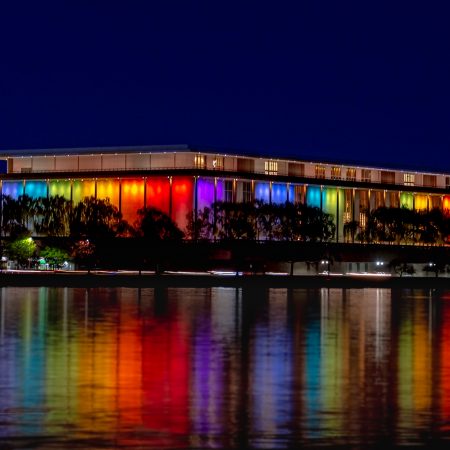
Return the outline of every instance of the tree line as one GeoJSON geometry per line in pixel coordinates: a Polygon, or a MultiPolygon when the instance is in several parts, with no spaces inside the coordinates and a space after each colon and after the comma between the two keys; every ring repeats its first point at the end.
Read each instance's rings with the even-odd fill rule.
{"type": "MultiPolygon", "coordinates": [[[[139,209],[135,222],[131,224],[124,220],[118,208],[107,199],[86,198],[76,204],[60,196],[36,199],[26,195],[19,196],[16,200],[4,194],[1,198],[0,232],[3,237],[14,237],[34,233],[38,236],[53,237],[70,237],[74,239],[116,237],[142,237],[155,240],[175,240],[188,239],[205,241],[220,240],[251,240],[325,242],[336,240],[336,226],[333,215],[325,213],[319,208],[300,203],[270,204],[258,201],[244,203],[220,202],[189,213],[185,232],[181,231],[168,215],[152,207],[139,209]]],[[[450,218],[437,208],[424,213],[404,208],[381,208],[365,213],[365,224],[354,220],[343,224],[344,241],[349,242],[407,244],[432,244],[445,243],[450,235],[450,218]]]]}
{"type": "Polygon", "coordinates": [[[447,242],[450,235],[450,217],[437,208],[427,211],[417,211],[408,209],[403,207],[397,208],[380,207],[370,212],[365,213],[366,224],[363,228],[359,221],[352,221],[345,223],[343,229],[346,242],[380,243],[395,244],[414,244],[419,245],[442,244],[447,242]]]}

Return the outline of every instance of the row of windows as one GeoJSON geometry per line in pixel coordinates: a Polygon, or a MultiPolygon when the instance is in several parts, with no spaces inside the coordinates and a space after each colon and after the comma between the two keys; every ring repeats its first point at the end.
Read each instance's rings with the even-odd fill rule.
{"type": "MultiPolygon", "coordinates": [[[[331,169],[331,179],[336,180],[342,180],[342,167],[333,166],[331,169]]],[[[356,181],[356,169],[352,168],[346,168],[345,179],[348,181],[356,181]]],[[[316,165],[315,170],[315,177],[320,179],[324,179],[326,170],[325,166],[320,165],[316,165]]],[[[362,181],[370,181],[370,170],[362,170],[362,181]]]]}
{"type": "MultiPolygon", "coordinates": [[[[266,175],[278,175],[278,161],[269,160],[265,162],[264,170],[266,175]]],[[[304,164],[296,163],[289,163],[289,175],[296,176],[304,176],[304,164]]],[[[395,172],[391,171],[381,171],[381,183],[386,184],[395,184],[395,172]]],[[[437,179],[436,175],[423,174],[423,185],[427,187],[437,187],[437,179]]],[[[403,173],[403,184],[406,186],[412,186],[416,185],[416,178],[414,173],[403,173]]],[[[331,166],[331,180],[339,180],[343,179],[342,168],[337,166],[331,166]]],[[[326,179],[326,167],[323,165],[315,165],[315,178],[320,179],[326,179]]],[[[195,155],[194,163],[196,168],[206,168],[206,155],[195,155]]],[[[345,171],[345,181],[356,181],[356,168],[347,168],[345,171]]],[[[372,182],[372,171],[369,169],[361,169],[361,182],[372,182]]],[[[213,167],[217,169],[223,169],[223,157],[216,157],[213,161],[213,167]]],[[[446,188],[450,188],[450,177],[446,177],[446,188]]]]}
{"type": "MultiPolygon", "coordinates": [[[[61,165],[60,157],[54,156],[53,170],[68,170],[72,171],[81,170],[100,170],[125,168],[147,168],[141,159],[139,164],[134,159],[146,156],[130,154],[131,155],[104,155],[100,167],[88,166],[86,161],[80,156],[70,156],[75,162],[71,165],[61,165]],[[112,161],[114,157],[123,159],[124,166],[114,166],[112,161]]],[[[402,184],[406,186],[422,185],[426,187],[438,187],[437,175],[426,174],[420,175],[420,179],[413,173],[402,173],[386,170],[375,171],[368,169],[360,169],[360,181],[365,182],[379,181],[383,184],[402,184]]],[[[357,169],[352,167],[332,166],[329,170],[325,164],[316,164],[314,168],[314,176],[318,179],[324,179],[329,176],[333,180],[357,181],[357,169]],[[326,173],[331,170],[330,174],[326,173]]],[[[225,156],[207,155],[198,153],[192,156],[195,169],[203,169],[212,168],[216,170],[225,170],[225,156]]],[[[44,157],[38,157],[35,161],[37,165],[33,166],[30,158],[26,158],[29,162],[25,163],[21,158],[13,158],[9,161],[11,164],[7,171],[33,172],[35,168],[39,171],[45,171],[43,165],[39,163],[44,157]]],[[[287,176],[305,177],[305,163],[287,161],[287,176]]],[[[255,172],[255,159],[241,157],[237,159],[235,168],[240,172],[255,172]]],[[[265,160],[264,165],[264,174],[272,176],[280,174],[279,162],[275,160],[265,160]]],[[[168,160],[164,158],[171,155],[155,155],[155,168],[169,167],[168,160]]],[[[450,190],[450,176],[445,176],[445,187],[450,190]]],[[[180,163],[189,166],[184,154],[180,163]]],[[[284,166],[281,174],[286,174],[284,166]]],[[[172,162],[175,166],[175,157],[172,162]]]]}

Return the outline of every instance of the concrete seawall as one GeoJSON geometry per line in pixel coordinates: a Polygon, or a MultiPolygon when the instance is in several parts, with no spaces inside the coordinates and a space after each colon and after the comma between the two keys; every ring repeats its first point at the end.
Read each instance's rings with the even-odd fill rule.
{"type": "Polygon", "coordinates": [[[162,275],[131,273],[94,273],[46,272],[42,273],[36,272],[31,273],[21,272],[5,272],[0,274],[0,286],[67,287],[78,287],[83,288],[94,287],[232,287],[303,288],[396,288],[409,289],[418,288],[441,289],[450,289],[450,278],[423,277],[357,276],[329,276],[325,275],[309,276],[249,275],[229,276],[223,276],[208,274],[160,274],[162,275]]]}

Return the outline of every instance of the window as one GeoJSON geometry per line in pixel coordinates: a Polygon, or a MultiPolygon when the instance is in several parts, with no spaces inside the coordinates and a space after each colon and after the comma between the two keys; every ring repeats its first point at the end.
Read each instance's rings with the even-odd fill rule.
{"type": "Polygon", "coordinates": [[[233,200],[233,181],[231,180],[225,180],[224,185],[224,201],[227,202],[232,202],[233,200]]]}
{"type": "Polygon", "coordinates": [[[315,167],[315,177],[317,178],[321,178],[321,179],[325,178],[325,166],[317,165],[315,167]]]}
{"type": "Polygon", "coordinates": [[[369,209],[369,192],[366,190],[363,190],[359,191],[359,204],[360,210],[368,211],[369,209]]]}
{"type": "Polygon", "coordinates": [[[446,187],[447,189],[450,188],[450,177],[446,177],[446,187]]]}
{"type": "Polygon", "coordinates": [[[223,170],[224,166],[224,158],[220,156],[217,156],[213,159],[212,164],[214,169],[219,170],[223,170]]]}
{"type": "Polygon", "coordinates": [[[366,182],[370,182],[371,180],[371,170],[367,169],[362,169],[361,172],[361,181],[366,182]]]}
{"type": "Polygon", "coordinates": [[[290,199],[290,201],[294,203],[298,202],[299,203],[303,203],[304,201],[304,186],[296,185],[294,187],[294,199],[290,199]]]}
{"type": "Polygon", "coordinates": [[[296,176],[303,177],[304,175],[304,164],[300,163],[295,163],[289,162],[288,167],[288,175],[291,176],[296,176]]]}
{"type": "Polygon", "coordinates": [[[199,154],[194,156],[194,164],[195,168],[203,169],[206,168],[206,159],[205,155],[201,155],[199,154]]]}
{"type": "Polygon", "coordinates": [[[403,177],[404,179],[404,185],[409,186],[414,186],[415,182],[415,175],[410,173],[404,173],[403,177]]]}
{"type": "Polygon", "coordinates": [[[381,171],[381,183],[388,184],[394,184],[395,182],[395,172],[391,171],[381,171]]]}
{"type": "Polygon", "coordinates": [[[391,207],[398,208],[399,206],[399,194],[396,192],[389,192],[389,206],[391,207]]]}
{"type": "Polygon", "coordinates": [[[345,201],[343,219],[344,223],[349,222],[352,220],[352,210],[353,198],[352,191],[348,189],[347,188],[344,192],[344,197],[345,201]]]}
{"type": "Polygon", "coordinates": [[[375,191],[375,208],[377,208],[385,206],[385,202],[384,193],[383,191],[375,191]]]}
{"type": "Polygon", "coordinates": [[[237,170],[240,172],[254,172],[254,160],[246,158],[238,158],[237,161],[237,170]]]}
{"type": "Polygon", "coordinates": [[[348,168],[346,172],[346,180],[349,181],[356,181],[356,169],[352,168],[348,168]]]}
{"type": "Polygon", "coordinates": [[[342,179],[341,178],[341,168],[339,167],[332,167],[331,170],[331,179],[338,180],[342,179]]]}
{"type": "Polygon", "coordinates": [[[363,212],[362,211],[359,215],[359,225],[361,229],[365,229],[366,227],[366,214],[363,212]]]}
{"type": "Polygon", "coordinates": [[[244,181],[243,183],[242,181],[243,197],[243,202],[250,202],[253,200],[252,195],[252,183],[248,181],[244,181]]]}
{"type": "Polygon", "coordinates": [[[265,161],[265,174],[268,175],[277,175],[278,171],[278,162],[276,161],[265,161]]]}
{"type": "Polygon", "coordinates": [[[423,185],[427,187],[436,187],[437,183],[437,179],[436,175],[428,175],[424,174],[423,177],[423,185]]]}

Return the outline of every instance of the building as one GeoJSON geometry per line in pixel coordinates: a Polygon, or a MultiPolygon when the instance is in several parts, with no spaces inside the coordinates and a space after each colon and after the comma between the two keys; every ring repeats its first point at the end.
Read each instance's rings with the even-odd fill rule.
{"type": "Polygon", "coordinates": [[[1,193],[16,198],[25,193],[33,198],[60,195],[76,203],[89,195],[103,200],[108,197],[120,210],[126,220],[133,224],[138,208],[153,206],[170,215],[182,229],[186,227],[188,212],[200,210],[216,201],[242,202],[256,200],[275,203],[300,202],[320,208],[325,212],[333,215],[336,226],[335,241],[343,241],[343,224],[356,219],[364,227],[368,211],[382,206],[403,207],[420,211],[438,208],[447,212],[450,208],[450,174],[418,172],[342,164],[228,154],[197,150],[186,145],[171,146],[160,146],[12,151],[1,154],[1,193]]]}

